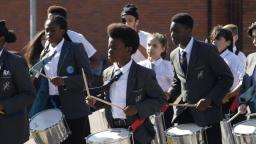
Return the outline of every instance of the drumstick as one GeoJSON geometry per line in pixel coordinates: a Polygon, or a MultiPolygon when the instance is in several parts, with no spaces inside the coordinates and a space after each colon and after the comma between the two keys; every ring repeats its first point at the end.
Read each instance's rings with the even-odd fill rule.
{"type": "Polygon", "coordinates": [[[229,123],[233,120],[240,115],[240,112],[238,112],[228,120],[228,124],[229,123]]]}
{"type": "Polygon", "coordinates": [[[49,80],[50,80],[52,79],[48,77],[44,74],[32,68],[31,69],[40,75],[49,80]]]}
{"type": "Polygon", "coordinates": [[[87,81],[84,71],[83,67],[82,70],[82,74],[85,85],[86,90],[87,94],[87,98],[91,97],[92,98],[98,101],[111,106],[114,107],[118,108],[122,110],[125,110],[123,108],[117,105],[111,103],[107,101],[101,99],[94,96],[91,96],[89,90],[87,81]]]}
{"type": "Polygon", "coordinates": [[[82,69],[82,74],[85,86],[87,94],[87,96],[90,96],[90,94],[87,81],[85,73],[83,67],[82,69]]]}
{"type": "Polygon", "coordinates": [[[2,111],[0,111],[0,114],[2,115],[6,114],[2,111]]]}
{"type": "Polygon", "coordinates": [[[119,106],[109,102],[101,99],[94,96],[88,96],[90,97],[105,104],[109,105],[113,107],[120,108],[118,109],[125,110],[123,108],[119,106]]]}
{"type": "Polygon", "coordinates": [[[169,103],[170,106],[174,106],[183,107],[196,107],[196,105],[194,104],[181,104],[169,103]]]}
{"type": "Polygon", "coordinates": [[[256,113],[249,113],[247,114],[245,115],[247,116],[256,116],[256,113]]]}

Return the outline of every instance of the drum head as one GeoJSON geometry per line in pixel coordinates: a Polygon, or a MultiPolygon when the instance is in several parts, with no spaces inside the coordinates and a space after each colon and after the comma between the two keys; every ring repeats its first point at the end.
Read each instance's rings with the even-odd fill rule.
{"type": "Polygon", "coordinates": [[[49,110],[45,110],[41,112],[40,112],[33,117],[32,118],[30,122],[30,129],[33,130],[39,131],[40,130],[44,130],[53,126],[59,122],[61,119],[62,121],[63,116],[62,112],[58,109],[47,109],[49,110]]]}
{"type": "Polygon", "coordinates": [[[254,119],[250,119],[252,120],[247,120],[240,123],[235,126],[233,130],[235,132],[233,133],[242,134],[256,134],[256,120],[254,119]]]}
{"type": "Polygon", "coordinates": [[[180,136],[196,134],[195,133],[200,131],[204,128],[197,126],[199,125],[194,124],[190,123],[192,124],[183,124],[169,128],[167,131],[167,135],[173,136],[174,135],[180,136]]]}
{"type": "Polygon", "coordinates": [[[94,134],[89,135],[86,139],[87,142],[92,143],[104,143],[117,142],[124,139],[130,138],[131,135],[129,131],[125,129],[117,128],[113,129],[108,129],[104,131],[99,132],[94,134]]]}

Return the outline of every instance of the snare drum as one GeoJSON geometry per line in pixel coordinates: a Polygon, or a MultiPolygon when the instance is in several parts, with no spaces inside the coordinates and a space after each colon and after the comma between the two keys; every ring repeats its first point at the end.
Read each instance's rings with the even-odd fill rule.
{"type": "Polygon", "coordinates": [[[235,126],[233,130],[233,134],[235,138],[236,143],[239,144],[256,144],[256,120],[254,119],[250,119],[252,120],[247,120],[240,123],[235,126]]]}
{"type": "Polygon", "coordinates": [[[113,129],[108,129],[104,131],[98,132],[94,134],[92,134],[85,138],[87,144],[132,144],[131,139],[132,133],[125,129],[119,128],[115,128],[113,129]]]}
{"type": "Polygon", "coordinates": [[[33,117],[32,118],[29,125],[30,125],[30,130],[32,138],[39,144],[57,144],[63,142],[69,135],[71,133],[64,118],[64,116],[60,110],[58,109],[49,109],[41,112],[40,112],[33,117]]]}
{"type": "Polygon", "coordinates": [[[166,133],[167,139],[167,144],[205,144],[204,135],[205,129],[202,127],[200,127],[195,124],[189,123],[191,124],[183,124],[169,128],[166,133]]]}

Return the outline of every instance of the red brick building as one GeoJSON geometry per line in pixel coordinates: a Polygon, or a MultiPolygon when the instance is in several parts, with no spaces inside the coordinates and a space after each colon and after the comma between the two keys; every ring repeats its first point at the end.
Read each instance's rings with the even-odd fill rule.
{"type": "MultiPolygon", "coordinates": [[[[120,12],[123,6],[128,3],[134,3],[139,8],[140,26],[141,29],[149,32],[158,32],[166,34],[169,38],[169,32],[170,18],[175,14],[179,12],[188,12],[193,16],[195,23],[194,32],[194,36],[199,39],[204,40],[213,26],[220,24],[234,23],[238,25],[240,30],[240,37],[239,44],[245,52],[247,54],[255,50],[250,39],[247,36],[246,32],[249,25],[254,21],[256,21],[256,0],[173,0],[37,0],[37,31],[43,29],[44,20],[46,19],[46,14],[47,8],[51,5],[60,5],[66,7],[69,13],[68,20],[70,29],[77,31],[85,35],[87,39],[91,42],[102,56],[106,55],[107,47],[107,40],[106,29],[107,25],[113,22],[120,22],[120,12]]],[[[16,43],[7,45],[5,46],[13,50],[21,50],[29,40],[29,0],[1,0],[0,11],[0,19],[4,19],[7,20],[7,26],[11,29],[15,29],[18,38],[16,43]]],[[[171,49],[174,47],[170,44],[171,49]]]]}

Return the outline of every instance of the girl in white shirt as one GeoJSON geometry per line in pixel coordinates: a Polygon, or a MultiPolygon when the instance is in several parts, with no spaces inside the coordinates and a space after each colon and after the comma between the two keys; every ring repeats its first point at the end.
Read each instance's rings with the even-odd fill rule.
{"type": "MultiPolygon", "coordinates": [[[[161,56],[162,53],[165,52],[167,45],[167,38],[163,35],[159,33],[154,33],[149,37],[148,41],[147,50],[148,57],[146,60],[139,62],[139,64],[150,69],[154,70],[156,74],[156,76],[158,83],[164,92],[166,92],[171,88],[171,84],[173,80],[174,73],[173,72],[173,67],[170,61],[164,60],[161,56]]],[[[165,110],[164,116],[165,120],[165,124],[166,128],[170,127],[173,113],[172,108],[169,108],[165,110]]],[[[169,99],[167,92],[166,94],[166,98],[169,99]]]]}

